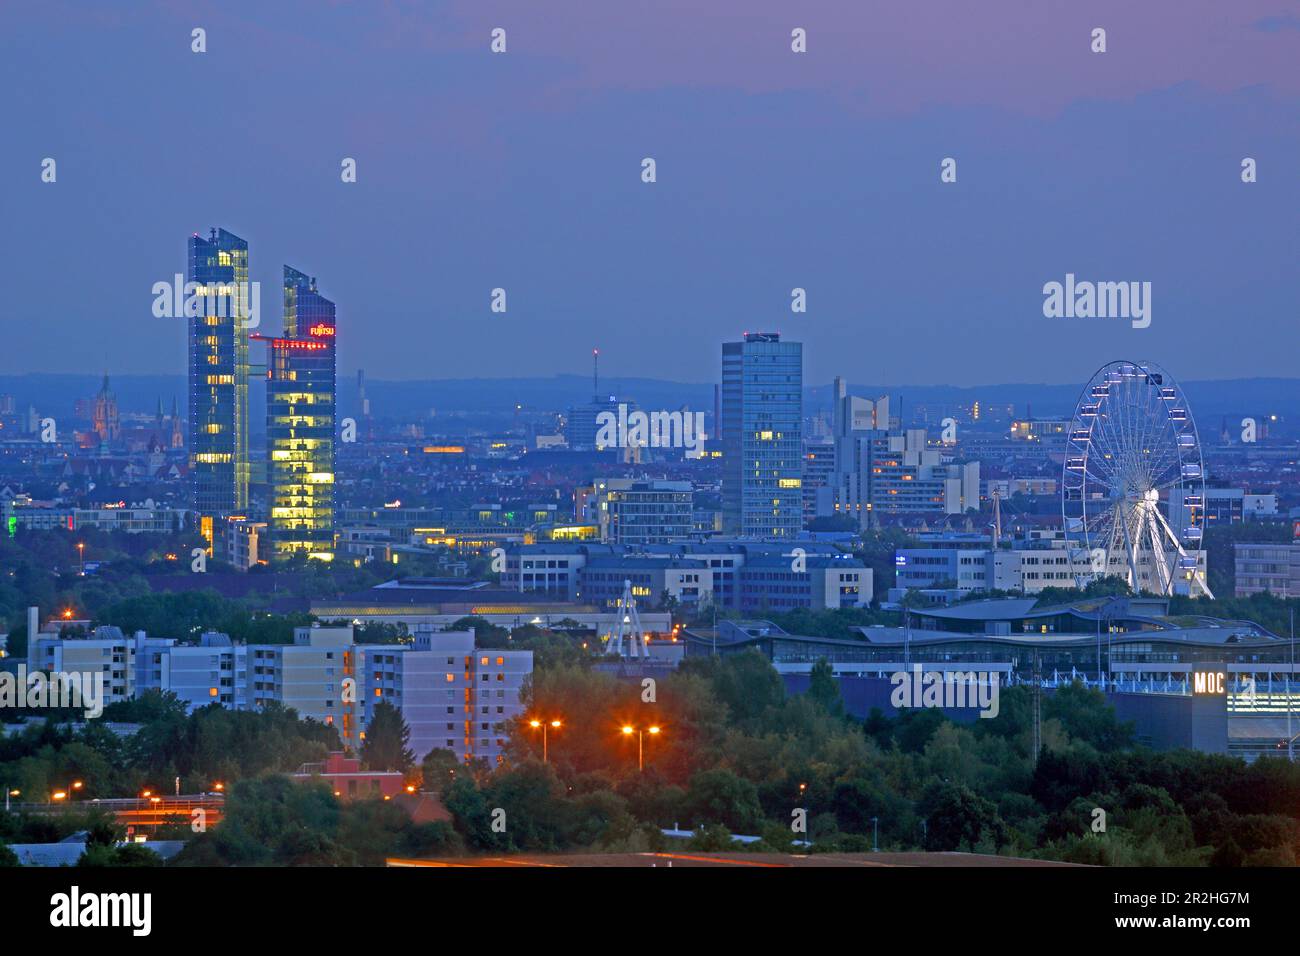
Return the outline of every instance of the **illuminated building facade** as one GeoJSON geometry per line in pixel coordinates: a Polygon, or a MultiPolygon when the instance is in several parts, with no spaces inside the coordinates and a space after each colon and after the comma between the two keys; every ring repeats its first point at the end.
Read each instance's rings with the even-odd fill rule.
{"type": "Polygon", "coordinates": [[[778,333],[745,333],[743,341],[723,344],[720,432],[723,451],[722,503],[724,532],[759,538],[793,538],[802,530],[803,506],[802,483],[802,343],[782,342],[778,333]]]}
{"type": "Polygon", "coordinates": [[[268,481],[270,486],[269,531],[274,557],[285,557],[301,552],[315,559],[332,560],[334,552],[334,503],[336,392],[335,305],[318,293],[314,279],[285,265],[284,272],[284,338],[269,339],[267,406],[268,481]]]}
{"type": "Polygon", "coordinates": [[[249,303],[248,242],[222,229],[213,228],[207,240],[195,234],[189,241],[187,281],[198,285],[194,295],[199,306],[188,320],[189,388],[189,468],[192,484],[192,505],[199,529],[212,552],[214,533],[221,516],[247,509],[250,472],[248,447],[249,303]]]}

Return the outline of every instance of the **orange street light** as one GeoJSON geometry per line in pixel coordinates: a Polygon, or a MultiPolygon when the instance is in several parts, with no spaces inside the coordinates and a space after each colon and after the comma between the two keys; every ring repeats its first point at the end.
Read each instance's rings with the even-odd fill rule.
{"type": "Polygon", "coordinates": [[[536,719],[531,719],[528,724],[534,729],[541,728],[543,735],[543,759],[544,763],[548,763],[548,729],[553,728],[558,729],[563,725],[559,719],[553,719],[548,722],[536,719]]]}
{"type": "Polygon", "coordinates": [[[661,728],[657,725],[652,725],[645,729],[635,728],[629,725],[624,725],[620,730],[625,736],[629,736],[636,732],[638,739],[638,763],[639,771],[644,771],[644,734],[647,732],[653,736],[661,733],[661,728]]]}
{"type": "Polygon", "coordinates": [[[82,781],[79,780],[72,783],[72,789],[82,789],[84,785],[82,781]]]}

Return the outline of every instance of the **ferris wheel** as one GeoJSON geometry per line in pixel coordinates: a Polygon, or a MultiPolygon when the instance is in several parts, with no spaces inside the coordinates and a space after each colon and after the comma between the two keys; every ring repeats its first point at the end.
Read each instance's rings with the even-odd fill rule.
{"type": "Polygon", "coordinates": [[[1153,363],[1115,361],[1100,368],[1084,388],[1068,428],[1062,483],[1063,521],[1067,538],[1081,545],[1091,576],[1121,576],[1135,590],[1167,595],[1178,593],[1209,596],[1202,545],[1205,509],[1204,470],[1198,434],[1184,394],[1169,375],[1153,363]]]}

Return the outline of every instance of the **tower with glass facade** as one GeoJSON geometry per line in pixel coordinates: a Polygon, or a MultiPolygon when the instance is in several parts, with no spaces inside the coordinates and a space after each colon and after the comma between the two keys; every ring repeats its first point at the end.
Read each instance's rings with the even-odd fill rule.
{"type": "Polygon", "coordinates": [[[248,419],[250,296],[247,242],[225,230],[213,228],[206,240],[196,234],[189,239],[187,275],[187,302],[192,300],[196,307],[187,307],[189,391],[189,469],[196,524],[212,552],[216,528],[225,516],[246,512],[250,477],[248,419]]]}
{"type": "Polygon", "coordinates": [[[802,343],[782,342],[778,333],[745,333],[742,342],[723,343],[720,434],[723,456],[722,503],[724,532],[758,538],[793,538],[802,530],[802,343]]]}
{"type": "Polygon", "coordinates": [[[269,531],[274,556],[284,558],[300,552],[313,559],[332,560],[334,552],[334,505],[336,402],[335,304],[318,293],[315,279],[285,265],[284,270],[284,336],[264,339],[270,347],[267,371],[267,430],[269,501],[269,531]]]}

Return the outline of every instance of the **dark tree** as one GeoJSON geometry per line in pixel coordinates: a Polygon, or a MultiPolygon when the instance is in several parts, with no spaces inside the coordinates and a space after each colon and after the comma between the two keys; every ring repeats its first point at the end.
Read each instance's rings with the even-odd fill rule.
{"type": "Polygon", "coordinates": [[[409,749],[410,730],[397,708],[386,701],[381,701],[375,708],[366,732],[360,756],[367,769],[376,770],[409,772],[415,761],[414,753],[409,749]]]}

